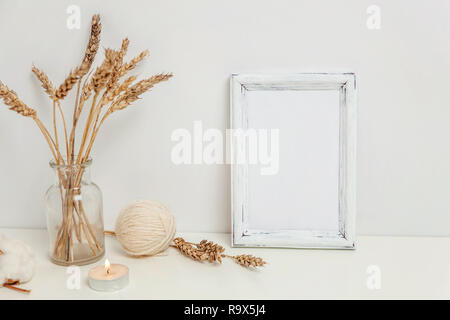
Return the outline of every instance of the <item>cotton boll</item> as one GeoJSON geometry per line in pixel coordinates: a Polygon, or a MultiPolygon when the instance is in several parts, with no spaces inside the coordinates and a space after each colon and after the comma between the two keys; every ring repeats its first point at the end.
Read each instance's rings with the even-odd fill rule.
{"type": "Polygon", "coordinates": [[[0,255],[0,286],[8,280],[20,281],[20,283],[24,283],[30,281],[33,276],[36,264],[35,258],[31,248],[20,240],[9,239],[0,234],[0,250],[4,253],[0,255]]]}

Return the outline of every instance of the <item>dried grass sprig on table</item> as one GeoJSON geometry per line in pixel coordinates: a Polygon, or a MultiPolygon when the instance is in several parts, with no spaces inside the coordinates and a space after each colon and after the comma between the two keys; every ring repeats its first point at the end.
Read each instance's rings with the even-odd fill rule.
{"type": "Polygon", "coordinates": [[[225,256],[234,259],[236,263],[240,264],[241,266],[248,267],[262,267],[263,265],[267,263],[261,258],[250,255],[244,254],[245,255],[231,256],[225,256]]]}
{"type": "MultiPolygon", "coordinates": [[[[130,76],[122,81],[122,77],[132,69],[149,54],[147,49],[128,62],[124,61],[130,42],[126,37],[118,50],[105,49],[103,62],[93,70],[93,64],[99,48],[102,27],[99,15],[93,15],[89,38],[81,64],[73,69],[59,86],[55,87],[46,74],[36,67],[32,65],[32,71],[37,77],[46,93],[52,101],[53,107],[53,136],[40,120],[36,111],[21,101],[15,92],[0,82],[0,97],[9,109],[34,120],[47,142],[56,163],[62,165],[80,165],[88,160],[99,131],[105,121],[112,113],[124,109],[155,85],[172,77],[172,74],[159,74],[135,83],[137,76],[130,76]],[[75,86],[77,87],[74,106],[72,114],[72,128],[69,128],[61,103],[75,86]],[[87,116],[82,133],[81,141],[76,145],[76,133],[83,111],[87,111],[87,116]],[[58,121],[55,110],[59,111],[61,123],[64,130],[64,139],[58,138],[58,121]],[[65,157],[63,150],[61,144],[65,147],[65,157]]],[[[80,186],[84,170],[81,165],[76,175],[68,175],[61,171],[59,175],[61,192],[64,203],[63,208],[63,224],[59,230],[54,252],[59,258],[63,258],[70,262],[73,257],[73,246],[72,242],[74,238],[78,241],[87,241],[94,255],[100,252],[99,244],[95,236],[90,223],[86,218],[82,202],[76,194],[80,186]]]]}
{"type": "Polygon", "coordinates": [[[248,268],[255,268],[262,267],[267,263],[261,258],[250,255],[243,255],[233,256],[224,254],[225,250],[222,246],[213,242],[207,240],[203,240],[199,243],[193,243],[185,241],[183,238],[179,237],[173,240],[174,245],[170,245],[177,249],[184,255],[198,261],[202,261],[215,262],[222,263],[222,258],[228,258],[232,259],[237,263],[242,266],[248,268]]]}
{"type": "Polygon", "coordinates": [[[181,238],[177,238],[173,240],[175,245],[173,246],[175,247],[183,254],[195,260],[202,261],[207,260],[207,256],[206,253],[201,251],[194,247],[194,245],[184,241],[185,240],[181,238]]]}

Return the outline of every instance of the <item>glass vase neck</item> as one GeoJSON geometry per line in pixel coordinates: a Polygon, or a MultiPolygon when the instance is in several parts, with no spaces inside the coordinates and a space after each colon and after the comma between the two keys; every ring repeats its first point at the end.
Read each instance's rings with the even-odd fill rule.
{"type": "Polygon", "coordinates": [[[54,171],[56,176],[56,180],[57,184],[62,183],[65,188],[67,188],[79,185],[81,183],[91,183],[90,172],[90,167],[92,163],[91,159],[81,163],[68,164],[65,159],[58,163],[54,160],[50,161],[50,166],[54,171]]]}

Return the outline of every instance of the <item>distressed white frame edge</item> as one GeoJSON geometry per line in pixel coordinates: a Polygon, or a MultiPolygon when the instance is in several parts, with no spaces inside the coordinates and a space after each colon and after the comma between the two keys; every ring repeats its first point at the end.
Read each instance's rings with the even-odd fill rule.
{"type": "Polygon", "coordinates": [[[341,90],[340,117],[340,158],[339,181],[339,200],[340,230],[338,234],[327,232],[295,231],[270,232],[262,230],[245,230],[245,221],[247,213],[248,185],[247,165],[231,164],[231,192],[232,230],[231,241],[232,247],[274,247],[297,248],[348,249],[356,249],[355,221],[356,214],[356,78],[354,73],[304,73],[283,75],[279,74],[232,74],[230,81],[230,128],[235,129],[248,127],[248,121],[245,109],[245,92],[249,90],[306,89],[331,89],[335,88],[341,90]]]}

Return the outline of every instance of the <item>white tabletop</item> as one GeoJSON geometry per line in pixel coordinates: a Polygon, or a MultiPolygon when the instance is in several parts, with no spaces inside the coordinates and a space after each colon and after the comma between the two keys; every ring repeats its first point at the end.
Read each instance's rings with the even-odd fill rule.
{"type": "Polygon", "coordinates": [[[81,285],[79,289],[69,289],[67,283],[70,276],[67,272],[67,268],[52,264],[47,257],[47,235],[45,230],[17,229],[0,229],[0,233],[26,242],[32,247],[39,262],[34,278],[22,287],[33,290],[29,295],[0,287],[0,300],[5,299],[318,299],[339,299],[354,298],[359,299],[432,298],[436,299],[450,298],[450,259],[449,254],[450,238],[402,237],[359,237],[356,251],[336,250],[266,249],[254,248],[230,248],[230,235],[213,233],[191,233],[181,234],[186,240],[194,242],[206,239],[218,242],[225,247],[228,254],[239,254],[248,253],[262,257],[269,263],[260,271],[251,271],[237,265],[232,260],[226,259],[222,265],[197,262],[181,255],[171,247],[161,256],[135,259],[125,255],[116,239],[107,236],[106,245],[106,255],[112,263],[122,263],[130,268],[130,285],[123,290],[112,293],[102,293],[91,290],[87,284],[87,273],[92,266],[81,266],[81,285]]]}

